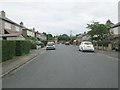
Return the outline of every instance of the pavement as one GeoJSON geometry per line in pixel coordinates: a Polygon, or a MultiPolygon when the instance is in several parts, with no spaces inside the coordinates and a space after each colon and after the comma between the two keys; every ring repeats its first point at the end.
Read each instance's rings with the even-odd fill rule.
{"type": "Polygon", "coordinates": [[[46,51],[42,54],[39,55],[35,58],[29,63],[25,65],[24,66],[24,67],[20,69],[15,72],[12,72],[8,75],[2,79],[3,83],[3,88],[117,88],[118,86],[118,60],[116,60],[113,56],[111,59],[111,56],[105,55],[101,53],[95,52],[96,53],[90,52],[80,52],[77,47],[69,45],[57,45],[56,48],[56,50],[50,50],[46,51]]]}
{"type": "Polygon", "coordinates": [[[3,77],[13,71],[20,67],[26,63],[33,59],[44,51],[45,48],[42,48],[38,49],[32,49],[29,54],[23,56],[19,56],[15,57],[12,59],[2,63],[2,75],[0,75],[0,77],[3,77]]]}
{"type": "Polygon", "coordinates": [[[109,56],[115,58],[119,60],[120,58],[120,52],[112,50],[113,51],[108,51],[100,50],[96,50],[96,52],[101,54],[109,56]]]}

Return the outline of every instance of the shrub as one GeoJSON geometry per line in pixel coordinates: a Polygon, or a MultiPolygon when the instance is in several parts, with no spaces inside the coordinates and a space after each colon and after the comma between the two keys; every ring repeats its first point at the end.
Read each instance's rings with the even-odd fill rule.
{"type": "Polygon", "coordinates": [[[114,41],[112,43],[112,49],[118,51],[120,51],[120,41],[118,40],[114,41]]]}
{"type": "Polygon", "coordinates": [[[28,54],[30,50],[30,42],[28,41],[16,41],[16,50],[15,48],[16,52],[16,56],[20,56],[26,54],[28,54]]]}
{"type": "Polygon", "coordinates": [[[106,47],[109,46],[107,45],[111,43],[108,41],[99,41],[96,43],[100,46],[102,46],[102,45],[106,47]]]}
{"type": "Polygon", "coordinates": [[[30,42],[30,49],[36,49],[36,43],[30,42]]]}
{"type": "Polygon", "coordinates": [[[46,46],[48,41],[44,40],[41,42],[46,46]]]}
{"type": "Polygon", "coordinates": [[[15,41],[13,41],[3,40],[2,43],[2,61],[5,61],[11,59],[15,56],[15,50],[16,44],[15,46],[15,41]]]}

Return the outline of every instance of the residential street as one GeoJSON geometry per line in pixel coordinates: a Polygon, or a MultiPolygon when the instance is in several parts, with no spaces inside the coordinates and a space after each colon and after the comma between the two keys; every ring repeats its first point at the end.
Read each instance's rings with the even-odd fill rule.
{"type": "Polygon", "coordinates": [[[56,45],[56,50],[48,50],[46,51],[42,54],[36,57],[34,60],[27,64],[22,68],[13,73],[10,74],[3,78],[3,88],[117,88],[118,86],[118,60],[112,57],[107,56],[96,52],[95,53],[91,52],[82,52],[78,51],[78,47],[70,45],[66,45],[60,44],[58,45],[56,45]]]}

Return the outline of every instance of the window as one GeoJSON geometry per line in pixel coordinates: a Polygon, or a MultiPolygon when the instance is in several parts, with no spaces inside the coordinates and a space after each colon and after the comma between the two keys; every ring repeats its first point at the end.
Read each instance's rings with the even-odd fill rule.
{"type": "Polygon", "coordinates": [[[7,22],[5,22],[5,28],[7,29],[11,29],[11,24],[7,22]]]}
{"type": "Polygon", "coordinates": [[[15,25],[16,31],[20,31],[20,29],[17,25],[16,27],[15,25]]]}

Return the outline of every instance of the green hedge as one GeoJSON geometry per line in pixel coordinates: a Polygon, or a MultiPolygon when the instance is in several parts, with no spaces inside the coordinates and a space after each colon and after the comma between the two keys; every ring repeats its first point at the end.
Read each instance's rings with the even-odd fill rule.
{"type": "Polygon", "coordinates": [[[16,42],[14,41],[7,41],[3,40],[2,43],[2,61],[5,61],[11,59],[15,56],[15,48],[16,44],[15,46],[16,42]]]}
{"type": "Polygon", "coordinates": [[[30,45],[31,45],[29,41],[17,41],[19,40],[15,41],[3,40],[2,43],[2,61],[5,61],[11,59],[15,56],[20,56],[26,54],[28,54],[30,50],[30,45]]]}
{"type": "Polygon", "coordinates": [[[112,49],[118,51],[120,51],[120,41],[118,39],[117,41],[113,41],[112,44],[112,49]]]}
{"type": "Polygon", "coordinates": [[[44,40],[42,41],[45,46],[46,46],[48,41],[46,40],[44,40]]]}
{"type": "Polygon", "coordinates": [[[28,41],[16,41],[16,56],[19,56],[24,55],[29,53],[30,49],[30,42],[28,41]]]}
{"type": "Polygon", "coordinates": [[[111,42],[109,41],[99,41],[96,43],[100,46],[102,46],[102,45],[107,47],[111,42]]]}
{"type": "Polygon", "coordinates": [[[36,49],[36,43],[34,43],[30,42],[30,49],[36,49]]]}

